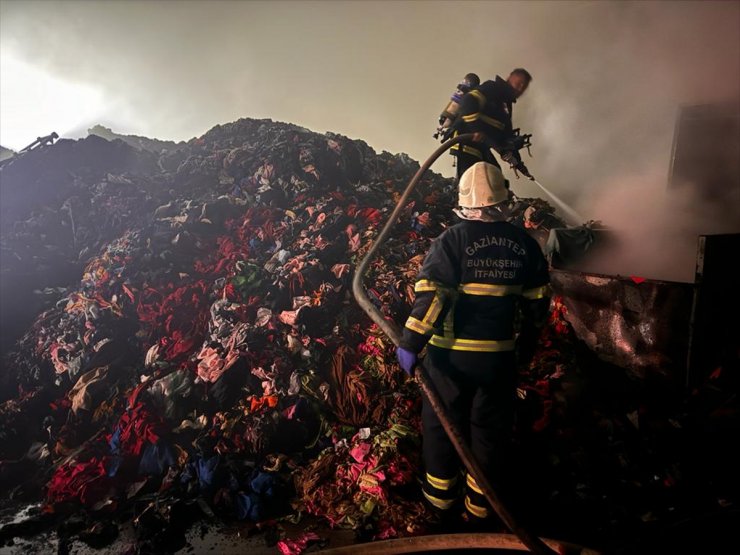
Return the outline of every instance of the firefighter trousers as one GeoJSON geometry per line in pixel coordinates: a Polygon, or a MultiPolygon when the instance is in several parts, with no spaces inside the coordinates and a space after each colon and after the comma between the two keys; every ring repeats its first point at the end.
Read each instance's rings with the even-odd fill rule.
{"type": "MultiPolygon", "coordinates": [[[[451,350],[428,346],[424,367],[428,377],[436,389],[449,417],[461,432],[492,486],[501,494],[505,484],[514,416],[516,381],[515,353],[511,352],[483,353],[451,350]]],[[[450,509],[464,491],[465,510],[473,517],[482,519],[492,515],[492,510],[473,477],[462,473],[461,461],[435,413],[425,397],[422,410],[423,432],[423,456],[425,464],[424,497],[438,510],[450,509]]]]}

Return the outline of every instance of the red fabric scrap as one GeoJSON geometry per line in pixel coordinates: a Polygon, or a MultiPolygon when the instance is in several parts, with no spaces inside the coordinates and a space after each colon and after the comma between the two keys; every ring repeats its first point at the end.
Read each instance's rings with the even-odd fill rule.
{"type": "Polygon", "coordinates": [[[152,413],[143,404],[137,404],[131,409],[125,412],[121,417],[118,424],[120,431],[120,441],[122,453],[130,455],[140,455],[144,447],[149,443],[156,444],[159,440],[165,428],[162,418],[152,413]]]}
{"type": "Polygon", "coordinates": [[[76,500],[86,506],[91,506],[103,500],[111,488],[111,479],[107,476],[105,466],[105,459],[93,458],[85,462],[72,465],[64,465],[59,467],[52,477],[48,485],[47,498],[50,503],[59,503],[76,500]]]}
{"type": "Polygon", "coordinates": [[[357,216],[372,225],[377,225],[381,221],[383,217],[382,212],[376,208],[363,208],[357,212],[357,216]]]}
{"type": "Polygon", "coordinates": [[[278,403],[278,397],[275,395],[268,396],[264,396],[260,398],[255,397],[251,397],[250,402],[250,412],[255,412],[265,407],[272,408],[276,407],[278,403]]]}

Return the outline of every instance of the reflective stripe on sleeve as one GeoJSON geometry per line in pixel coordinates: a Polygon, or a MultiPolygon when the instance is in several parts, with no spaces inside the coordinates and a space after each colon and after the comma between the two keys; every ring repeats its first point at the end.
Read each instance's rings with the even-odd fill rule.
{"type": "Polygon", "coordinates": [[[405,327],[417,333],[424,335],[429,335],[433,333],[435,328],[432,326],[421,321],[416,318],[410,316],[405,323],[405,327]]]}
{"type": "Polygon", "coordinates": [[[527,289],[522,292],[522,296],[528,299],[534,300],[543,298],[551,296],[551,288],[549,284],[543,286],[527,289]]]}
{"type": "Polygon", "coordinates": [[[421,292],[431,292],[436,291],[439,286],[436,282],[427,279],[423,279],[417,281],[414,286],[414,291],[418,293],[421,292]]]}
{"type": "Polygon", "coordinates": [[[434,294],[435,295],[426,313],[422,319],[422,322],[428,325],[432,326],[437,319],[442,309],[443,305],[442,298],[439,291],[434,294]]]}
{"type": "Polygon", "coordinates": [[[435,334],[430,340],[430,344],[442,348],[464,351],[487,352],[496,352],[511,351],[515,349],[515,339],[505,340],[481,340],[463,339],[444,337],[435,334]]]}

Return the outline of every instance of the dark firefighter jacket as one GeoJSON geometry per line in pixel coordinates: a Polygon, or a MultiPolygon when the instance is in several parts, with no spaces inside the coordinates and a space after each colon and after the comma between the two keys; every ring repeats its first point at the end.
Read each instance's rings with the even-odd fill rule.
{"type": "MultiPolygon", "coordinates": [[[[486,81],[465,95],[461,101],[460,118],[455,126],[456,130],[453,136],[465,133],[483,133],[487,144],[476,143],[458,144],[450,148],[454,155],[461,151],[484,160],[483,153],[485,149],[492,147],[501,154],[507,153],[506,143],[513,135],[512,113],[513,105],[516,101],[513,89],[503,78],[497,76],[495,81],[491,80],[486,81]]],[[[518,152],[514,151],[514,156],[520,161],[518,152]]]]}
{"type": "Polygon", "coordinates": [[[426,257],[415,284],[416,299],[403,331],[401,346],[416,353],[420,352],[427,342],[439,348],[478,352],[511,351],[515,349],[514,324],[517,306],[521,306],[527,328],[543,324],[549,304],[549,277],[547,263],[537,242],[524,231],[507,222],[464,221],[451,227],[434,240],[426,257]]]}

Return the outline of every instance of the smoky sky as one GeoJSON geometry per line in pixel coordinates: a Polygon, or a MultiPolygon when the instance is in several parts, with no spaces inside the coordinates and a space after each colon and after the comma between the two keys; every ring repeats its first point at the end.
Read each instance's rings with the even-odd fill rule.
{"type": "MultiPolygon", "coordinates": [[[[730,98],[740,90],[740,2],[212,2],[1,2],[0,45],[2,53],[60,78],[99,89],[104,106],[98,121],[82,121],[66,133],[82,135],[93,123],[102,123],[118,131],[181,141],[200,135],[214,125],[245,117],[270,118],[365,140],[377,150],[404,152],[421,161],[437,146],[432,137],[437,117],[459,80],[471,70],[485,79],[523,66],[535,76],[529,90],[514,107],[514,124],[533,135],[533,159],[524,158],[533,174],[584,214],[604,206],[604,198],[623,182],[641,181],[645,187],[665,187],[676,115],[680,105],[730,98]]],[[[514,180],[514,187],[520,195],[540,195],[534,185],[514,180]]],[[[449,156],[434,167],[446,175],[453,174],[449,156]]],[[[28,129],[29,141],[51,129],[28,129]]]]}

